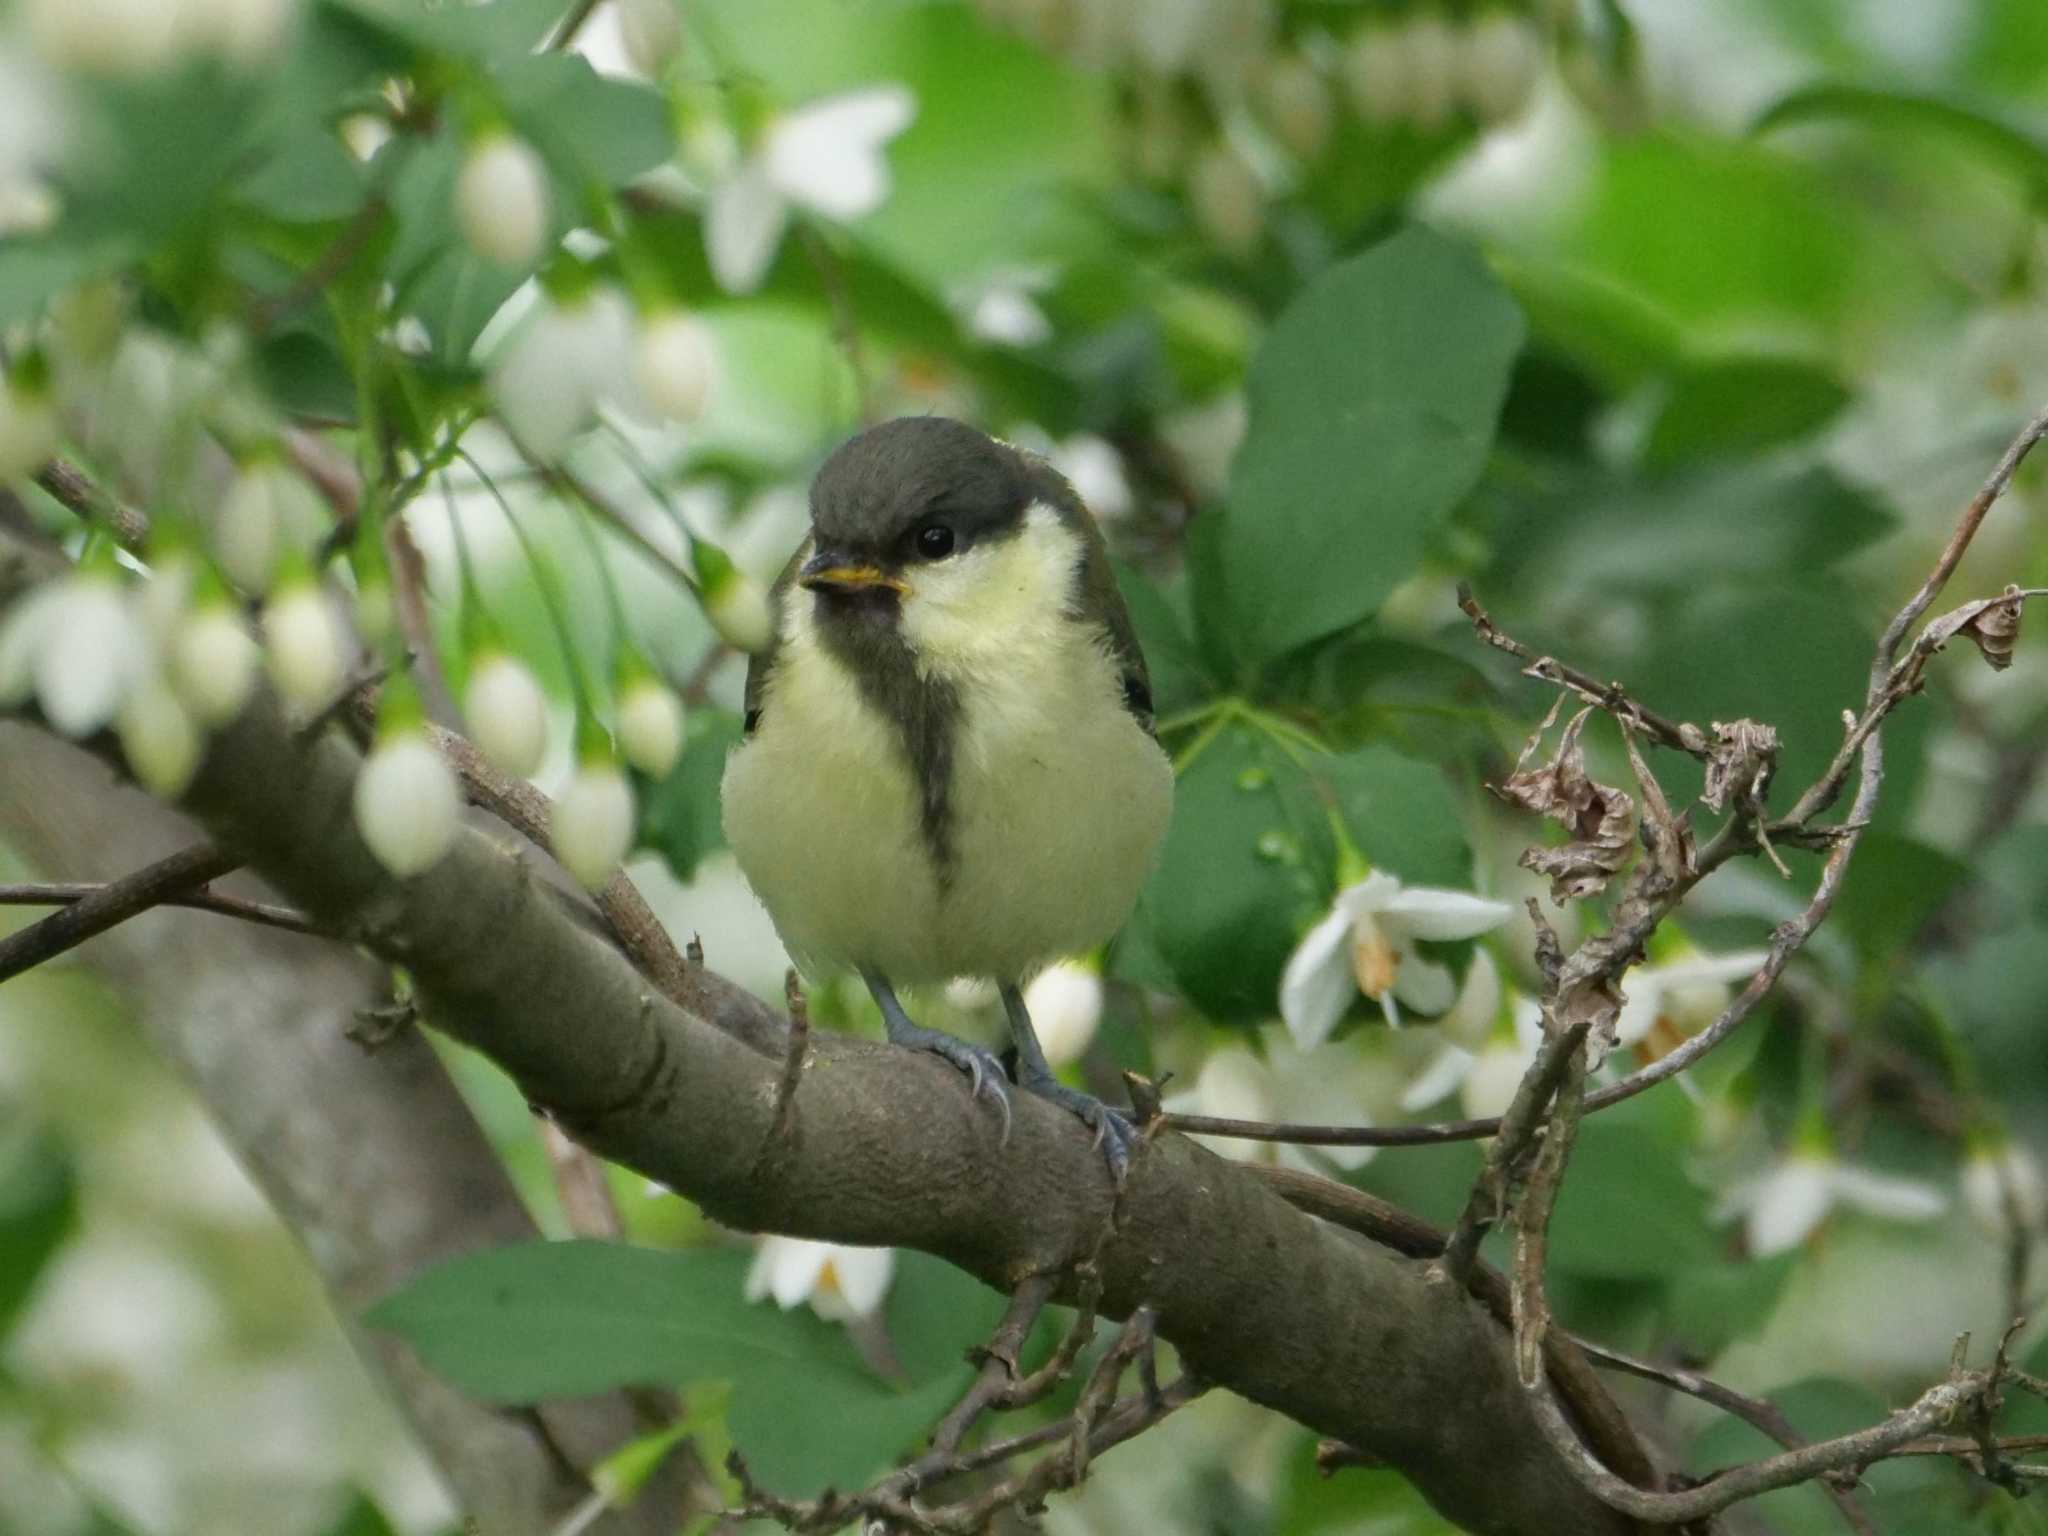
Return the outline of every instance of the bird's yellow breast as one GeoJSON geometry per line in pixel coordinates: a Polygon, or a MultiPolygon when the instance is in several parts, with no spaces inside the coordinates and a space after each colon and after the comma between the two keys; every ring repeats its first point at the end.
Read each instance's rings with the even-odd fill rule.
{"type": "Polygon", "coordinates": [[[1121,677],[1098,627],[1067,612],[1080,541],[1049,510],[1034,508],[1017,536],[913,572],[900,623],[922,674],[950,686],[957,699],[948,789],[952,857],[944,878],[921,832],[918,782],[900,736],[819,635],[810,596],[791,594],[757,730],[729,761],[723,787],[726,836],[795,958],[808,967],[873,966],[904,986],[965,974],[1018,979],[1053,958],[1089,948],[1115,932],[1135,900],[1170,812],[1172,776],[1167,758],[1124,706],[1121,677]]]}

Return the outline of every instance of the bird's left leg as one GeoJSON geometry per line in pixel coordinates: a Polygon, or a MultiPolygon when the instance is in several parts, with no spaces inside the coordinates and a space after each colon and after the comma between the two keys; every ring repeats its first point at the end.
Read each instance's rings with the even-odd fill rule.
{"type": "Polygon", "coordinates": [[[1007,1144],[1012,1120],[1007,1082],[1000,1059],[984,1048],[915,1023],[907,1015],[888,980],[874,968],[863,968],[860,974],[883,1015],[887,1037],[892,1044],[936,1054],[968,1074],[970,1081],[970,1098],[990,1097],[1000,1111],[1002,1143],[1007,1144]]]}
{"type": "Polygon", "coordinates": [[[999,989],[1017,1052],[1017,1080],[1020,1087],[1071,1111],[1094,1131],[1096,1143],[1101,1146],[1114,1182],[1120,1185],[1126,1175],[1139,1133],[1130,1117],[1093,1096],[1060,1082],[1046,1059],[1030,1019],[1021,991],[1015,983],[1003,983],[999,989]]]}

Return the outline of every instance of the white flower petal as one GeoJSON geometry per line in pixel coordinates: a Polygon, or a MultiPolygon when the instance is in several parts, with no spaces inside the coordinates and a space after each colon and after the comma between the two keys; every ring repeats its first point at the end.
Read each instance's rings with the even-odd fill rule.
{"type": "Polygon", "coordinates": [[[772,1234],[762,1239],[746,1281],[743,1294],[750,1302],[772,1297],[781,1309],[788,1310],[802,1303],[810,1296],[825,1265],[833,1255],[830,1245],[810,1240],[772,1234]]]}
{"type": "Polygon", "coordinates": [[[1453,975],[1447,967],[1422,957],[1410,946],[1402,950],[1394,975],[1392,994],[1416,1013],[1433,1016],[1445,1013],[1456,1001],[1458,989],[1453,975]]]}
{"type": "Polygon", "coordinates": [[[1421,940],[1444,941],[1471,938],[1500,926],[1513,914],[1508,904],[1457,891],[1437,888],[1407,887],[1385,902],[1381,909],[1381,923],[1391,932],[1400,932],[1421,940]]]}
{"type": "Polygon", "coordinates": [[[1834,1169],[1835,1192],[1845,1202],[1869,1215],[1894,1221],[1915,1222],[1929,1220],[1942,1214],[1948,1206],[1947,1196],[1926,1181],[1883,1174],[1865,1168],[1844,1164],[1834,1169]]]}
{"type": "Polygon", "coordinates": [[[1649,967],[1624,977],[1624,1001],[1615,1021],[1615,1035],[1620,1046],[1634,1045],[1647,1036],[1657,1021],[1663,998],[1663,990],[1649,967]]]}
{"type": "MultiPolygon", "coordinates": [[[[1191,1090],[1171,1097],[1167,1103],[1177,1112],[1199,1114],[1223,1119],[1270,1120],[1276,1118],[1271,1076],[1266,1067],[1245,1046],[1233,1045],[1216,1050],[1205,1062],[1191,1090]]],[[[1252,1160],[1261,1156],[1261,1144],[1234,1138],[1198,1137],[1194,1138],[1216,1154],[1236,1160],[1252,1160]]]]}
{"type": "Polygon", "coordinates": [[[1374,870],[1363,879],[1338,892],[1332,904],[1355,918],[1375,915],[1402,892],[1401,882],[1394,876],[1384,871],[1374,870]]]}
{"type": "Polygon", "coordinates": [[[1468,1115],[1474,1118],[1497,1117],[1506,1111],[1528,1067],[1532,1054],[1504,1040],[1496,1039],[1476,1054],[1461,1085],[1461,1101],[1468,1115]]]}
{"type": "Polygon", "coordinates": [[[872,1314],[882,1305],[893,1277],[894,1255],[893,1249],[832,1244],[831,1261],[844,1300],[853,1314],[863,1317],[872,1314]]]}
{"type": "Polygon", "coordinates": [[[1024,990],[1024,1000],[1048,1062],[1056,1068],[1079,1059],[1095,1036],[1102,1014],[1104,994],[1101,977],[1084,966],[1065,961],[1040,973],[1024,990]]]}
{"type": "Polygon", "coordinates": [[[1445,1044],[1425,1065],[1402,1092],[1398,1105],[1405,1112],[1419,1112],[1437,1103],[1458,1089],[1470,1074],[1477,1058],[1473,1052],[1453,1044],[1445,1044]]]}
{"type": "Polygon", "coordinates": [[[715,186],[710,197],[705,226],[707,256],[714,278],[725,291],[735,294],[753,293],[764,278],[786,227],[788,208],[783,194],[773,185],[759,160],[749,160],[715,186]]]}
{"type": "Polygon", "coordinates": [[[1470,1052],[1480,1048],[1492,1032],[1499,1015],[1503,996],[1503,988],[1497,964],[1488,949],[1475,949],[1472,961],[1455,1003],[1438,1021],[1437,1026],[1444,1038],[1470,1052]]]}
{"type": "Polygon", "coordinates": [[[915,98],[902,86],[886,86],[827,98],[780,117],[769,128],[763,157],[767,178],[787,198],[829,217],[847,221],[872,211],[886,199],[890,178],[881,146],[908,127],[915,113],[915,98]]]}
{"type": "Polygon", "coordinates": [[[1279,1004],[1282,1017],[1298,1047],[1308,1051],[1324,1042],[1358,993],[1349,958],[1354,920],[1341,908],[1332,910],[1305,935],[1288,960],[1281,983],[1279,1004]]]}
{"type": "Polygon", "coordinates": [[[1797,1248],[1825,1218],[1834,1198],[1836,1166],[1829,1160],[1797,1155],[1788,1158],[1741,1193],[1741,1204],[1747,1208],[1747,1242],[1753,1258],[1765,1258],[1797,1248]]]}

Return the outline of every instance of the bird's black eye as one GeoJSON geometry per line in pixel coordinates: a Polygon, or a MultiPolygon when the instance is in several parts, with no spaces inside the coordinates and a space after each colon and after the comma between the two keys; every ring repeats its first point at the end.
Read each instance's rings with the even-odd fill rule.
{"type": "Polygon", "coordinates": [[[952,528],[943,523],[933,522],[920,527],[914,537],[918,554],[927,559],[936,560],[947,558],[955,549],[955,535],[952,528]]]}

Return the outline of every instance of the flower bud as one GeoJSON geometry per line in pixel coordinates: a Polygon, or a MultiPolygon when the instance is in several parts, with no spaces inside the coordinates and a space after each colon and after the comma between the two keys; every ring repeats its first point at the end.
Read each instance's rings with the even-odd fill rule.
{"type": "Polygon", "coordinates": [[[23,8],[32,45],[43,60],[56,67],[94,74],[135,76],[160,72],[175,62],[179,44],[179,7],[164,0],[28,0],[23,8]]]}
{"type": "Polygon", "coordinates": [[[638,71],[649,76],[659,76],[681,49],[682,31],[678,0],[617,0],[617,15],[622,41],[629,60],[638,71]]]}
{"type": "Polygon", "coordinates": [[[186,41],[242,67],[253,67],[276,55],[283,45],[294,19],[295,0],[183,0],[174,8],[182,12],[182,28],[186,41]]]}
{"type": "Polygon", "coordinates": [[[709,332],[700,320],[679,311],[664,311],[644,318],[636,342],[635,375],[639,389],[650,406],[661,415],[682,423],[696,419],[702,412],[713,381],[714,363],[709,332]]]}
{"type": "Polygon", "coordinates": [[[234,719],[247,703],[255,682],[259,650],[240,619],[223,599],[203,603],[184,616],[170,648],[171,680],[183,702],[204,726],[219,727],[234,719]]]}
{"type": "Polygon", "coordinates": [[[217,514],[214,532],[216,558],[227,577],[248,592],[261,593],[267,591],[287,550],[309,547],[322,519],[321,507],[311,487],[293,468],[266,454],[241,467],[217,514]]]}
{"type": "Polygon", "coordinates": [[[632,846],[635,809],[631,787],[615,762],[601,756],[587,756],[554,802],[550,836],[556,858],[585,887],[594,891],[607,883],[632,846]]]}
{"type": "Polygon", "coordinates": [[[683,740],[683,707],[675,693],[652,677],[641,677],[627,686],[616,703],[619,745],[627,762],[650,778],[666,778],[679,757],[683,740]]]}
{"type": "Polygon", "coordinates": [[[538,153],[523,140],[504,132],[494,132],[472,143],[458,175],[454,194],[457,223],[469,247],[485,260],[507,267],[529,267],[540,255],[548,232],[549,190],[546,168],[538,153]]]}
{"type": "Polygon", "coordinates": [[[1025,1004],[1048,1062],[1055,1068],[1077,1060],[1084,1054],[1096,1034],[1103,1011],[1104,989],[1100,976],[1083,965],[1064,961],[1040,973],[1024,990],[1025,1004]]]}
{"type": "Polygon", "coordinates": [[[1456,104],[1462,53],[1448,22],[1433,9],[1425,8],[1412,15],[1400,35],[1401,51],[1406,80],[1410,121],[1423,132],[1434,132],[1447,127],[1456,104]]]}
{"type": "Polygon", "coordinates": [[[308,712],[331,703],[345,677],[348,640],[342,621],[327,596],[310,577],[285,583],[266,605],[263,620],[269,673],[278,691],[289,705],[308,712]]]}
{"type": "Polygon", "coordinates": [[[44,380],[37,376],[38,371],[25,367],[0,380],[0,486],[26,478],[38,470],[56,451],[60,433],[58,417],[44,380]]]}
{"type": "Polygon", "coordinates": [[[718,579],[706,581],[703,593],[704,613],[725,643],[741,651],[755,653],[765,648],[773,636],[773,620],[767,594],[757,581],[728,564],[718,579]]]}
{"type": "Polygon", "coordinates": [[[166,799],[174,799],[187,787],[198,765],[203,743],[199,726],[176,693],[160,675],[150,675],[131,687],[116,716],[116,729],[131,773],[141,786],[166,799]]]}
{"type": "Polygon", "coordinates": [[[457,830],[461,799],[453,774],[417,724],[384,733],[363,762],[354,787],[353,804],[357,828],[373,855],[390,873],[403,878],[421,873],[439,863],[451,846],[457,830]]]}
{"type": "Polygon", "coordinates": [[[1254,253],[1264,227],[1263,190],[1253,170],[1229,146],[1217,142],[1201,150],[1189,171],[1187,191],[1194,220],[1205,237],[1233,256],[1244,258],[1254,253]]]}
{"type": "Polygon", "coordinates": [[[44,716],[57,731],[77,739],[106,727],[147,659],[144,637],[123,591],[112,573],[88,569],[71,572],[54,583],[41,617],[41,634],[35,638],[32,664],[36,698],[44,716]]]}
{"type": "Polygon", "coordinates": [[[1297,55],[1281,55],[1271,61],[1260,83],[1264,115],[1286,147],[1301,160],[1311,161],[1320,155],[1328,143],[1331,125],[1331,97],[1329,87],[1315,66],[1297,55]]]}
{"type": "Polygon", "coordinates": [[[473,739],[488,761],[505,773],[518,777],[530,777],[540,765],[547,741],[547,705],[541,687],[526,665],[499,649],[482,654],[473,666],[463,697],[463,713],[473,739]]]}
{"type": "Polygon", "coordinates": [[[2039,1231],[2048,1217],[2048,1195],[2041,1166],[2028,1147],[2001,1134],[1994,1139],[1973,1139],[1966,1154],[1961,1181],[1964,1203],[1976,1223],[1987,1233],[2000,1238],[2010,1233],[2016,1224],[2025,1231],[2039,1231]]]}
{"type": "Polygon", "coordinates": [[[1524,113],[1533,94],[1542,65],[1541,40],[1529,19],[1506,11],[1490,10],[1479,16],[1465,31],[1460,41],[1461,94],[1483,124],[1504,124],[1524,113]]]}
{"type": "Polygon", "coordinates": [[[1342,59],[1342,75],[1352,109],[1361,122],[1369,126],[1386,126],[1406,117],[1409,109],[1407,64],[1400,34],[1390,26],[1368,25],[1353,38],[1342,59]]]}

